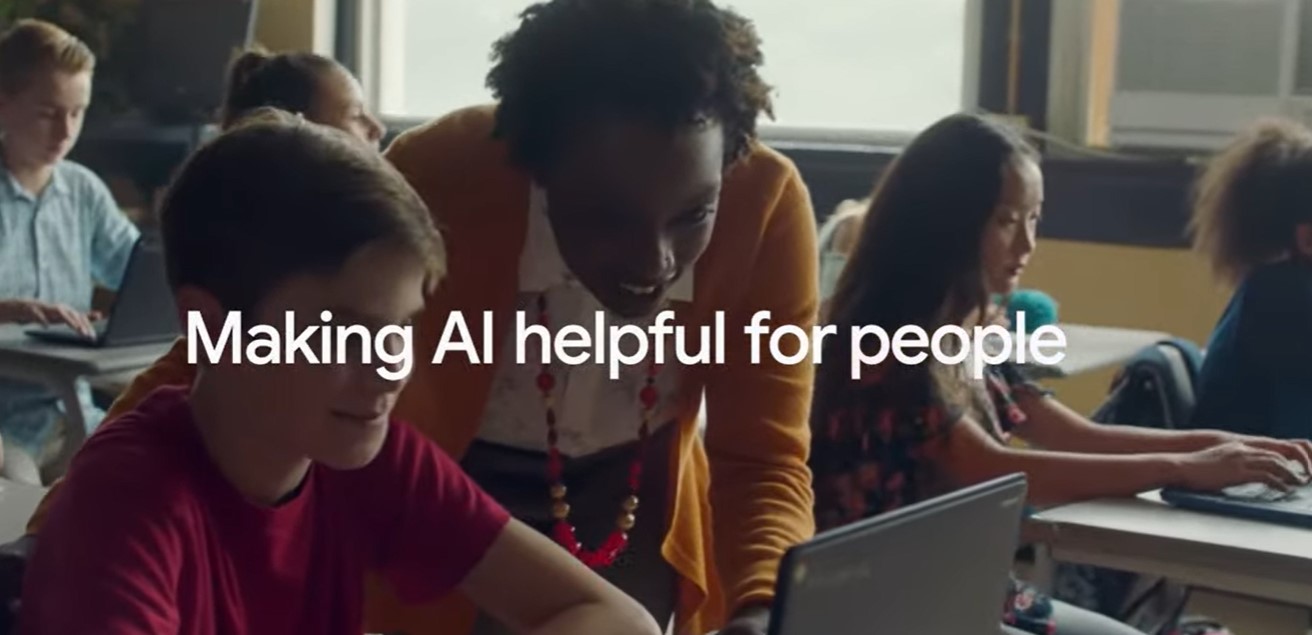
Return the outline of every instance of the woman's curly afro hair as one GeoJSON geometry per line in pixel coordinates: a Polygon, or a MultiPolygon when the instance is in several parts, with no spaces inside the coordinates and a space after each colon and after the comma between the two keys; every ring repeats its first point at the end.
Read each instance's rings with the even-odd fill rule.
{"type": "Polygon", "coordinates": [[[602,116],[635,117],[668,129],[704,121],[719,122],[725,134],[725,166],[743,156],[756,135],[756,123],[761,114],[772,116],[771,89],[756,72],[764,60],[753,24],[734,12],[716,7],[710,0],[546,0],[523,11],[521,27],[495,43],[487,84],[498,101],[495,136],[508,142],[513,162],[534,171],[548,167],[576,126],[602,116]]]}

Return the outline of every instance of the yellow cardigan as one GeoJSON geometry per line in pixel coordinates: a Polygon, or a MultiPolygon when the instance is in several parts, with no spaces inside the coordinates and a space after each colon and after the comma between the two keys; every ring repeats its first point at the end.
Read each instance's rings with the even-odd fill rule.
{"type": "MultiPolygon", "coordinates": [[[[677,323],[695,335],[722,310],[725,316],[725,364],[690,367],[681,378],[676,440],[669,461],[677,481],[666,507],[670,528],[661,548],[664,556],[680,575],[677,633],[696,635],[718,627],[738,606],[772,599],[778,561],[787,547],[813,536],[808,420],[814,370],[808,359],[797,365],[780,365],[769,355],[768,339],[763,339],[760,364],[751,363],[750,341],[742,330],[757,311],[771,311],[767,325],[796,324],[809,333],[817,310],[817,261],[814,218],[807,190],[794,166],[783,155],[756,144],[749,155],[727,173],[712,239],[696,266],[694,298],[689,305],[676,305],[677,323]],[[702,391],[708,411],[704,442],[697,431],[702,391]]],[[[526,230],[530,181],[528,175],[508,164],[505,146],[491,138],[493,106],[465,109],[402,134],[387,150],[387,156],[423,197],[447,239],[449,274],[429,300],[415,331],[416,365],[397,407],[397,415],[412,422],[456,458],[461,456],[476,434],[496,366],[471,364],[464,354],[449,355],[440,365],[429,363],[450,312],[461,311],[476,341],[483,341],[481,312],[494,311],[495,343],[512,324],[519,258],[526,230]]],[[[457,595],[430,606],[403,606],[376,580],[370,580],[367,612],[370,632],[404,631],[412,635],[468,633],[476,615],[470,602],[457,595]]],[[[108,416],[128,410],[155,387],[192,381],[181,341],[122,395],[108,416]]],[[[29,527],[35,531],[43,513],[40,509],[29,527]]]]}

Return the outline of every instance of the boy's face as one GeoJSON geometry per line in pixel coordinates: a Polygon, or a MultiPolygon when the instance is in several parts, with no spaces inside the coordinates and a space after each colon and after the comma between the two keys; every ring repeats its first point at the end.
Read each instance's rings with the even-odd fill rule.
{"type": "Polygon", "coordinates": [[[59,71],[35,73],[26,89],[14,95],[0,95],[0,127],[5,133],[4,143],[10,158],[26,166],[42,166],[53,165],[65,157],[77,141],[91,97],[92,83],[91,72],[70,73],[59,71]]]}
{"type": "MultiPolygon", "coordinates": [[[[361,249],[335,274],[292,276],[264,298],[254,316],[243,314],[242,325],[246,333],[257,320],[284,334],[287,310],[295,312],[295,332],[300,333],[308,325],[323,325],[320,312],[331,311],[333,319],[327,326],[363,325],[369,332],[369,341],[356,334],[348,338],[343,364],[338,364],[337,331],[332,330],[331,360],[322,359],[321,328],[309,339],[308,346],[321,363],[309,364],[299,352],[295,363],[251,365],[244,349],[241,365],[231,365],[226,350],[223,363],[206,371],[223,375],[220,383],[237,399],[247,399],[261,421],[253,422],[249,430],[266,447],[279,449],[286,458],[306,458],[334,469],[354,469],[368,464],[377,454],[387,434],[389,416],[406,379],[390,381],[379,374],[379,366],[395,371],[413,368],[412,361],[397,362],[402,354],[408,354],[409,338],[398,335],[379,338],[380,329],[405,325],[423,308],[425,271],[419,259],[406,251],[378,243],[361,249]],[[361,353],[367,349],[370,363],[361,363],[361,353]]],[[[282,350],[286,352],[286,337],[280,337],[282,350]]],[[[217,327],[211,324],[210,333],[217,335],[217,327]]],[[[244,336],[248,351],[252,338],[244,336]]]]}

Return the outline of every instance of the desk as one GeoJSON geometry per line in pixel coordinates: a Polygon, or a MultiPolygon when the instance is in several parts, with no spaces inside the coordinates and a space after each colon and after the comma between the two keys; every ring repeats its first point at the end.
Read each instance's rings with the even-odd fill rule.
{"type": "Polygon", "coordinates": [[[128,370],[107,374],[93,376],[88,378],[93,394],[97,393],[116,396],[124,392],[145,368],[135,367],[128,370]]]}
{"type": "Polygon", "coordinates": [[[1099,500],[1063,506],[1038,513],[1027,522],[1025,536],[1047,546],[1053,560],[1166,577],[1183,584],[1273,602],[1312,608],[1312,530],[1182,510],[1163,503],[1156,491],[1135,498],[1099,500]]]}
{"type": "Polygon", "coordinates": [[[81,378],[87,379],[143,370],[165,354],[172,345],[172,341],[150,344],[116,347],[96,348],[48,343],[30,338],[23,334],[24,325],[0,325],[0,377],[48,385],[62,400],[68,413],[66,424],[64,448],[55,465],[56,473],[62,473],[68,462],[85,439],[86,429],[86,417],[76,391],[76,381],[81,378]]]}
{"type": "Polygon", "coordinates": [[[1168,333],[1153,331],[1102,326],[1071,324],[1057,324],[1066,337],[1065,359],[1055,365],[1045,365],[1028,361],[1021,368],[1029,376],[1035,379],[1050,379],[1063,378],[1124,364],[1143,348],[1171,337],[1168,333]]]}

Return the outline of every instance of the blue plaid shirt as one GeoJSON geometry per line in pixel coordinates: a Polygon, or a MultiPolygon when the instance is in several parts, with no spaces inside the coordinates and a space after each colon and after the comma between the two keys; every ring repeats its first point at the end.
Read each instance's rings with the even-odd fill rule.
{"type": "MultiPolygon", "coordinates": [[[[0,299],[30,299],[62,304],[84,312],[90,309],[94,283],[112,290],[118,289],[139,231],[119,209],[106,185],[91,170],[67,160],[56,165],[51,181],[38,197],[26,192],[9,171],[0,166],[0,299]]],[[[5,442],[37,455],[64,411],[58,397],[44,386],[0,379],[0,434],[5,442]]],[[[80,382],[78,389],[89,415],[88,434],[104,414],[91,405],[90,388],[85,382],[80,382]]]]}

